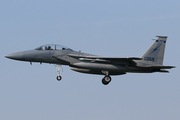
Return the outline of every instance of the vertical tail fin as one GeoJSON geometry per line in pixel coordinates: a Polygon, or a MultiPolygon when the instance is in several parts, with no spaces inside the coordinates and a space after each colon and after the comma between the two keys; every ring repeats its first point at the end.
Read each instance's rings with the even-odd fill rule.
{"type": "Polygon", "coordinates": [[[143,59],[143,63],[150,64],[155,64],[162,65],[163,63],[164,54],[166,41],[167,40],[167,36],[155,36],[159,38],[151,45],[151,46],[143,55],[141,58],[143,59]]]}

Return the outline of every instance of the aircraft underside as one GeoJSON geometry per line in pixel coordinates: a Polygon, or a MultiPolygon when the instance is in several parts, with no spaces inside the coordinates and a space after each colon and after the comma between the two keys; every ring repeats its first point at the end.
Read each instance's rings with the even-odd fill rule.
{"type": "Polygon", "coordinates": [[[160,70],[161,69],[157,69],[149,68],[149,69],[141,67],[129,67],[129,69],[125,70],[121,70],[117,71],[119,70],[114,71],[112,70],[113,71],[109,70],[104,70],[90,69],[80,68],[72,67],[71,70],[78,72],[90,74],[92,74],[105,75],[107,71],[108,73],[108,75],[122,75],[128,73],[126,72],[137,73],[146,73],[159,72],[160,70]]]}
{"type": "Polygon", "coordinates": [[[131,67],[125,71],[120,70],[118,71],[110,71],[104,70],[90,69],[78,68],[72,67],[71,70],[82,73],[93,74],[101,75],[105,75],[103,79],[102,78],[102,83],[105,85],[110,84],[108,83],[112,80],[111,79],[110,75],[123,75],[127,73],[127,72],[136,73],[149,73],[156,72],[160,72],[160,69],[156,69],[148,68],[150,69],[139,67],[131,67]]]}

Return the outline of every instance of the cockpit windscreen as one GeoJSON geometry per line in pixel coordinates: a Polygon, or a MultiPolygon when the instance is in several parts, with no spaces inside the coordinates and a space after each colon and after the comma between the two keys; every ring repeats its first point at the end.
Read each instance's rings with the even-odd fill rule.
{"type": "Polygon", "coordinates": [[[44,45],[37,48],[34,50],[71,50],[71,49],[61,45],[53,44],[46,44],[48,45],[44,45]]]}

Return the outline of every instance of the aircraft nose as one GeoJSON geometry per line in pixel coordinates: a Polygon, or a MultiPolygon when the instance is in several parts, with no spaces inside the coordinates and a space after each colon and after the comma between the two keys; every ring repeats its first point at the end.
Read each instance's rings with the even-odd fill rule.
{"type": "Polygon", "coordinates": [[[7,58],[17,60],[23,60],[24,54],[24,52],[16,52],[18,53],[14,53],[4,56],[7,58]]]}

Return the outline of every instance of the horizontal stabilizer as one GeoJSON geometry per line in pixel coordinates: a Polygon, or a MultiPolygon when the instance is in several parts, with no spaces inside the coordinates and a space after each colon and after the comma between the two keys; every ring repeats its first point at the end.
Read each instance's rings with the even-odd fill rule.
{"type": "Polygon", "coordinates": [[[157,72],[169,73],[169,71],[165,70],[161,70],[157,72]]]}
{"type": "Polygon", "coordinates": [[[174,67],[176,66],[147,66],[145,67],[153,68],[166,69],[176,68],[174,67]]]}

